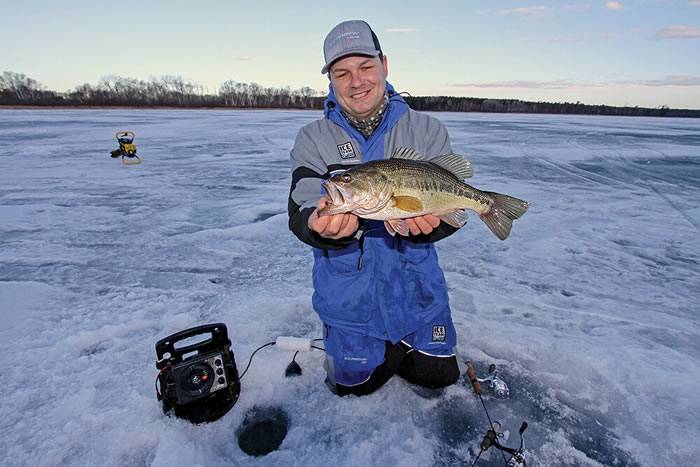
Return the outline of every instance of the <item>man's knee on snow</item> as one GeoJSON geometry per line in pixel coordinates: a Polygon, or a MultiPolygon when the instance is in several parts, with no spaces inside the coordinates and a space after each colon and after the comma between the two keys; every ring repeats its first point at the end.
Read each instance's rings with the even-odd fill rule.
{"type": "Polygon", "coordinates": [[[460,374],[456,356],[433,356],[427,355],[418,351],[412,351],[403,362],[398,372],[398,374],[411,383],[424,387],[433,389],[445,387],[454,384],[459,380],[460,374]]]}
{"type": "Polygon", "coordinates": [[[353,385],[346,385],[336,382],[335,377],[335,371],[332,358],[327,358],[324,364],[327,374],[325,382],[326,384],[333,393],[341,397],[349,395],[362,396],[371,394],[381,387],[387,380],[382,380],[380,373],[376,375],[373,373],[366,381],[353,385]]]}
{"type": "MultiPolygon", "coordinates": [[[[402,351],[398,348],[387,344],[383,362],[370,371],[368,375],[363,374],[358,376],[356,384],[345,384],[339,383],[336,379],[336,370],[333,358],[327,354],[324,366],[327,374],[326,381],[326,385],[336,394],[340,396],[352,395],[359,396],[369,395],[384,385],[396,372],[403,359],[404,355],[402,351]]],[[[343,374],[346,379],[348,374],[343,374]]]]}

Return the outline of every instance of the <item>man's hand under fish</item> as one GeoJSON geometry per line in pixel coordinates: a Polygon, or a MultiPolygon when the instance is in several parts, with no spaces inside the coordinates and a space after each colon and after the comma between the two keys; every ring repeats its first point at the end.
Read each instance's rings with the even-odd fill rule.
{"type": "Polygon", "coordinates": [[[330,198],[326,196],[322,196],[319,200],[316,208],[309,217],[308,222],[309,229],[317,233],[322,237],[326,238],[337,239],[348,237],[354,234],[359,228],[358,216],[350,213],[342,213],[333,215],[323,216],[318,215],[319,210],[330,204],[330,198]]]}
{"type": "MultiPolygon", "coordinates": [[[[330,198],[327,196],[322,196],[319,200],[316,208],[309,218],[308,223],[308,227],[313,231],[317,232],[321,237],[335,239],[345,238],[354,234],[359,227],[358,216],[350,213],[344,213],[340,214],[319,216],[318,211],[330,204],[330,198]]],[[[404,219],[412,235],[429,234],[440,225],[440,217],[430,214],[404,219]]]]}

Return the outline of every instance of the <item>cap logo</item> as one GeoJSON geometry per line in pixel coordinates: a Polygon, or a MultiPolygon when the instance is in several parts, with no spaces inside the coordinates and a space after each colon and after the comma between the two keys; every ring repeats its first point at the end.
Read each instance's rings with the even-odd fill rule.
{"type": "Polygon", "coordinates": [[[329,45],[332,46],[338,41],[344,39],[359,39],[360,37],[360,33],[356,31],[351,31],[349,32],[345,32],[337,36],[333,39],[329,45]]]}

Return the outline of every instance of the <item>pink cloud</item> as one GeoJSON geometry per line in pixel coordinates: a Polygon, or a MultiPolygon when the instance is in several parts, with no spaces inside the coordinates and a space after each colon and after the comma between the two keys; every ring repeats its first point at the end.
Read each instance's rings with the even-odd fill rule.
{"type": "Polygon", "coordinates": [[[626,85],[635,85],[652,87],[669,86],[682,86],[686,87],[695,86],[700,86],[700,76],[671,75],[663,79],[655,80],[626,80],[617,81],[613,84],[626,85]]]}
{"type": "Polygon", "coordinates": [[[532,89],[559,89],[582,88],[596,88],[612,86],[632,86],[655,87],[669,86],[692,87],[700,87],[700,76],[672,75],[661,79],[649,80],[620,80],[594,83],[592,82],[580,82],[573,80],[552,80],[548,81],[530,80],[496,81],[487,82],[459,83],[451,84],[452,87],[479,88],[491,88],[532,89]]]}
{"type": "Polygon", "coordinates": [[[675,25],[660,29],[656,34],[656,38],[671,39],[685,39],[700,38],[700,29],[692,26],[680,25],[675,25]]]}
{"type": "Polygon", "coordinates": [[[606,4],[606,8],[610,10],[618,11],[624,9],[624,5],[620,2],[614,1],[608,1],[606,4]]]}
{"type": "Polygon", "coordinates": [[[525,16],[542,16],[547,12],[547,8],[543,6],[531,6],[527,7],[522,7],[505,10],[500,10],[496,13],[503,15],[514,14],[525,16]]]}
{"type": "Polygon", "coordinates": [[[452,86],[457,87],[495,88],[545,89],[563,89],[580,86],[582,85],[570,80],[555,80],[549,81],[527,80],[516,80],[512,81],[498,81],[488,82],[466,83],[453,84],[452,86]]]}

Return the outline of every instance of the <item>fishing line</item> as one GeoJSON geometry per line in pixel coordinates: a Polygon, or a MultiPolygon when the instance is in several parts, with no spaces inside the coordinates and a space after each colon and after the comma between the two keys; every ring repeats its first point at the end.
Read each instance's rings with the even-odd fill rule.
{"type": "MultiPolygon", "coordinates": [[[[497,432],[494,427],[493,423],[486,407],[485,403],[483,399],[480,391],[476,394],[478,395],[490,425],[491,429],[497,437],[497,432]]],[[[505,457],[505,455],[503,451],[499,449],[502,455],[506,467],[508,466],[508,462],[505,457]]],[[[482,453],[484,449],[482,447],[482,453]]]]}

